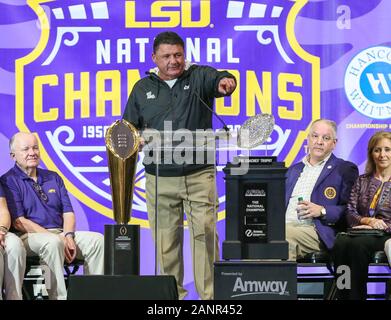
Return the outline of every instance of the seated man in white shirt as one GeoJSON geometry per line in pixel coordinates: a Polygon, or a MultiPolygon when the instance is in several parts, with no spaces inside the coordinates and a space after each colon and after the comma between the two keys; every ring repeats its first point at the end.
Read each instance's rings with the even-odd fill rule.
{"type": "Polygon", "coordinates": [[[308,136],[308,153],[302,161],[290,167],[287,173],[286,188],[286,238],[289,244],[289,260],[295,260],[304,256],[309,253],[333,247],[337,231],[334,224],[344,221],[344,214],[353,184],[358,176],[358,169],[355,164],[336,157],[332,152],[337,144],[337,128],[335,122],[324,119],[320,119],[313,122],[310,128],[308,136]]]}

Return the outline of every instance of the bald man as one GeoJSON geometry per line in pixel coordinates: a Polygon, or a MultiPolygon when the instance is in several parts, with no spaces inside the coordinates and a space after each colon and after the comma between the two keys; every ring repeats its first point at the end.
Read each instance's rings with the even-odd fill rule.
{"type": "Polygon", "coordinates": [[[100,233],[75,231],[75,217],[72,206],[62,179],[57,173],[39,168],[40,158],[40,152],[37,138],[31,133],[18,132],[10,139],[10,154],[16,165],[1,177],[1,181],[6,188],[6,197],[9,210],[11,214],[13,225],[17,230],[29,256],[38,255],[42,263],[48,266],[50,270],[50,282],[47,286],[50,299],[66,300],[67,294],[63,273],[64,260],[70,264],[76,257],[85,261],[84,270],[85,274],[103,274],[104,262],[103,252],[104,248],[103,237],[100,233]]]}

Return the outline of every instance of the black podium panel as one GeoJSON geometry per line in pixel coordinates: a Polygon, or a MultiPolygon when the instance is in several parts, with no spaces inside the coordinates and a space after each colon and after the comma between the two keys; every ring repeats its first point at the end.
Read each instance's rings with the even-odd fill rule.
{"type": "Polygon", "coordinates": [[[268,165],[254,165],[250,163],[247,171],[242,174],[232,174],[232,170],[233,166],[228,165],[224,168],[226,184],[226,238],[223,244],[223,259],[288,259],[288,243],[285,239],[285,174],[287,170],[283,162],[274,162],[268,165]]]}
{"type": "Polygon", "coordinates": [[[297,266],[295,262],[253,261],[242,261],[234,262],[223,261],[215,263],[214,274],[214,300],[296,300],[297,296],[297,289],[296,268],[297,266]]]}
{"type": "Polygon", "coordinates": [[[144,276],[122,275],[113,275],[109,276],[103,275],[84,275],[82,276],[70,276],[68,288],[68,300],[178,300],[178,295],[176,283],[174,276],[144,276]]]}
{"type": "Polygon", "coordinates": [[[105,241],[104,256],[104,271],[105,275],[139,275],[140,264],[139,259],[140,242],[139,244],[140,234],[139,225],[105,225],[104,234],[105,241]]]}

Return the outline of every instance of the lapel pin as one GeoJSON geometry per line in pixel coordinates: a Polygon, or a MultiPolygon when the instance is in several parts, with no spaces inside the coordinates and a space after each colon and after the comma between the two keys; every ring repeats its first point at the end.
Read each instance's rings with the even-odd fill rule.
{"type": "Polygon", "coordinates": [[[330,164],[327,168],[327,169],[331,169],[332,167],[330,164]]]}

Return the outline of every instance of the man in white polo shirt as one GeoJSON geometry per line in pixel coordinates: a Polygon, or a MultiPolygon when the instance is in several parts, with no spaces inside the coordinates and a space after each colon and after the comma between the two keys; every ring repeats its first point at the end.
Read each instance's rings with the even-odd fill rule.
{"type": "Polygon", "coordinates": [[[344,222],[344,214],[352,186],[358,175],[358,169],[355,164],[336,157],[332,152],[337,144],[337,128],[334,121],[324,119],[320,119],[313,122],[310,128],[308,136],[308,153],[302,161],[290,167],[287,173],[286,188],[286,238],[289,244],[289,260],[295,260],[311,252],[333,248],[338,226],[344,222]]]}

